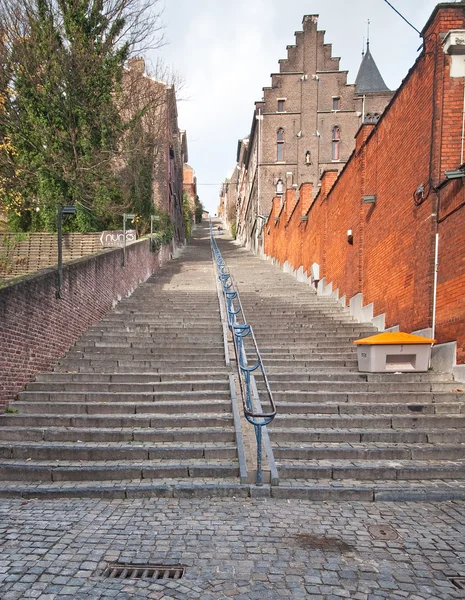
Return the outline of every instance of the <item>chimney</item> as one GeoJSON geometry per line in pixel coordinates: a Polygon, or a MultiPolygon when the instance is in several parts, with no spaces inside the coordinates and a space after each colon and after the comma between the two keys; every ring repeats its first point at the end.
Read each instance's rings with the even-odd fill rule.
{"type": "Polygon", "coordinates": [[[140,57],[133,57],[128,60],[128,67],[130,71],[136,74],[140,75],[144,75],[145,71],[145,62],[144,58],[140,57]]]}

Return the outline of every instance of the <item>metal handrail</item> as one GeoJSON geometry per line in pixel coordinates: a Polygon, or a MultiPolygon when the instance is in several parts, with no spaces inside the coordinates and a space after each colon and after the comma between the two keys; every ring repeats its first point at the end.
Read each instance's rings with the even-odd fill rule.
{"type": "Polygon", "coordinates": [[[262,428],[271,422],[276,415],[277,411],[252,326],[247,323],[237,287],[227,267],[215,240],[212,225],[210,221],[210,237],[212,250],[218,270],[218,277],[220,281],[226,306],[228,325],[232,335],[240,386],[244,415],[247,421],[254,426],[257,443],[257,484],[261,485],[263,481],[262,474],[262,428]],[[254,380],[253,372],[261,372],[265,386],[266,392],[271,410],[267,412],[262,411],[258,400],[259,411],[254,405],[254,393],[257,389],[254,380]],[[250,336],[256,359],[253,364],[249,364],[244,344],[244,339],[250,336]],[[239,314],[243,322],[239,323],[238,318],[239,314]]]}

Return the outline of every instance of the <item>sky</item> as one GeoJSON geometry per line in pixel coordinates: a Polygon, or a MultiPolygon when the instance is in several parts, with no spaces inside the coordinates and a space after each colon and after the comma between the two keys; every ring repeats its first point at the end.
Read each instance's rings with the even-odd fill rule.
{"type": "MultiPolygon", "coordinates": [[[[279,71],[278,59],[287,57],[286,46],[295,43],[294,32],[301,29],[302,19],[305,14],[319,14],[319,30],[326,30],[325,43],[331,43],[333,56],[341,56],[341,69],[349,70],[348,83],[353,83],[360,65],[363,42],[367,35],[367,21],[370,20],[370,50],[389,89],[396,89],[416,59],[421,40],[417,32],[402,20],[384,0],[158,0],[160,6],[164,6],[162,17],[166,44],[146,57],[152,62],[161,59],[174,71],[182,82],[178,92],[178,127],[187,130],[189,162],[196,172],[200,200],[211,214],[217,213],[220,184],[232,171],[236,163],[237,140],[249,134],[255,102],[263,97],[262,88],[270,84],[270,73],[279,71]]],[[[436,4],[437,0],[389,0],[419,31],[423,28],[436,4]]]]}

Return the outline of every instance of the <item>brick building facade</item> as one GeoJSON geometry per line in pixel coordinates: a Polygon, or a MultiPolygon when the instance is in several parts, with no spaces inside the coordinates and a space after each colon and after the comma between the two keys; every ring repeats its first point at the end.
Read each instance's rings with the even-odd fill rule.
{"type": "Polygon", "coordinates": [[[169,214],[173,223],[175,240],[179,243],[184,243],[185,231],[182,208],[183,182],[184,165],[188,159],[187,138],[185,130],[179,130],[176,95],[174,86],[146,75],[144,58],[130,58],[123,80],[123,87],[129,100],[125,107],[126,118],[143,111],[141,136],[146,138],[147,147],[152,148],[153,187],[152,192],[154,205],[169,214]]]}
{"type": "Polygon", "coordinates": [[[296,189],[304,182],[312,182],[316,192],[322,172],[329,167],[340,171],[353,151],[355,133],[365,119],[376,121],[393,95],[386,86],[375,64],[368,45],[355,84],[347,85],[347,72],[339,69],[339,58],[332,56],[332,47],[324,41],[324,31],[317,31],[318,15],[306,15],[303,20],[303,30],[296,32],[296,44],[287,47],[287,58],[280,60],[280,71],[271,75],[271,86],[263,88],[263,101],[256,102],[250,134],[247,141],[247,151],[238,156],[238,174],[242,175],[237,200],[237,231],[239,240],[256,251],[262,244],[262,226],[271,209],[272,197],[290,188],[296,189]]]}
{"type": "Polygon", "coordinates": [[[373,320],[381,328],[398,327],[407,332],[425,330],[441,343],[457,341],[457,361],[465,364],[465,176],[463,130],[465,58],[461,44],[465,36],[465,3],[439,3],[422,32],[423,50],[378,123],[365,123],[357,133],[355,151],[340,175],[334,170],[325,170],[320,191],[313,202],[314,186],[310,183],[301,185],[299,197],[290,190],[283,207],[280,197],[274,198],[272,211],[264,229],[265,253],[298,272],[303,277],[312,273],[319,282],[320,293],[337,295],[362,320],[373,320]]]}

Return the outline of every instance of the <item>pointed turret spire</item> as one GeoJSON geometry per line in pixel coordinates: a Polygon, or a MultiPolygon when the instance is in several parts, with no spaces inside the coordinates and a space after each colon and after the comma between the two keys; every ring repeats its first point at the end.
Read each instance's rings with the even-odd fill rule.
{"type": "Polygon", "coordinates": [[[367,93],[386,92],[390,91],[386,85],[371,54],[369,46],[369,29],[366,47],[366,51],[363,56],[359,71],[355,83],[356,93],[361,95],[367,93]]]}

